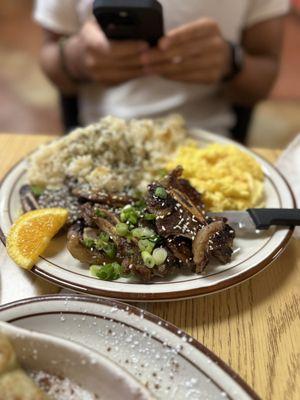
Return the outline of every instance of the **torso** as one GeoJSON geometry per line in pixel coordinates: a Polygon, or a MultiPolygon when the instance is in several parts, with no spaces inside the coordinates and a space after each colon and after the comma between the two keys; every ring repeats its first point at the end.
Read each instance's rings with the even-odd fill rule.
{"type": "MultiPolygon", "coordinates": [[[[88,123],[98,119],[101,115],[112,114],[125,118],[138,117],[149,117],[170,112],[180,112],[187,118],[192,125],[197,125],[214,131],[225,132],[232,123],[232,118],[227,101],[219,93],[219,88],[215,86],[208,86],[182,83],[170,81],[156,77],[146,77],[131,81],[114,88],[105,89],[99,85],[94,84],[82,87],[81,92],[81,117],[84,123],[88,123]]],[[[248,7],[249,0],[193,0],[161,0],[164,12],[165,31],[195,20],[204,16],[214,18],[218,23],[225,38],[234,41],[239,41],[248,7]]],[[[80,26],[92,15],[92,0],[78,0],[76,4],[80,26]]]]}

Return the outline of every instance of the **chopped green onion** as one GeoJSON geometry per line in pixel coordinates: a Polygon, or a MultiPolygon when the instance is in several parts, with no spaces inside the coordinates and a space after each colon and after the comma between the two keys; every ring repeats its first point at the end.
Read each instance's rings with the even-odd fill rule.
{"type": "Polygon", "coordinates": [[[129,215],[128,216],[127,221],[128,221],[134,225],[136,225],[138,221],[138,216],[136,214],[132,213],[129,215]]]}
{"type": "Polygon", "coordinates": [[[148,238],[148,240],[152,242],[155,245],[161,241],[161,237],[157,235],[154,235],[148,238]]]}
{"type": "Polygon", "coordinates": [[[107,243],[103,248],[103,250],[107,255],[110,258],[114,258],[116,255],[117,249],[115,244],[113,243],[107,243]]]}
{"type": "Polygon", "coordinates": [[[98,239],[94,242],[96,243],[94,244],[96,249],[99,250],[103,250],[103,248],[104,242],[102,240],[98,239]]]}
{"type": "Polygon", "coordinates": [[[126,213],[122,211],[120,215],[120,219],[122,222],[126,222],[127,221],[127,217],[126,213]]]}
{"type": "Polygon", "coordinates": [[[155,245],[154,243],[147,239],[142,239],[138,241],[138,246],[141,251],[146,251],[151,254],[153,250],[155,245]]]}
{"type": "Polygon", "coordinates": [[[108,241],[110,240],[109,235],[103,232],[102,232],[99,237],[94,243],[96,249],[104,251],[106,255],[110,258],[114,258],[116,254],[117,250],[116,245],[112,242],[108,241]]]}
{"type": "Polygon", "coordinates": [[[146,251],[142,251],[141,255],[143,260],[145,264],[148,268],[153,268],[155,265],[155,261],[153,257],[150,253],[146,251]]]}
{"type": "Polygon", "coordinates": [[[155,233],[152,229],[145,227],[141,227],[143,228],[136,228],[132,230],[132,235],[137,238],[148,238],[155,237],[155,233]]]}
{"type": "Polygon", "coordinates": [[[142,199],[138,201],[134,204],[134,208],[139,211],[143,211],[145,209],[146,205],[146,204],[145,200],[142,199]]]}
{"type": "Polygon", "coordinates": [[[134,225],[136,225],[138,221],[138,216],[137,212],[133,207],[132,205],[128,204],[122,210],[120,216],[121,221],[124,222],[129,222],[133,224],[134,225]]]}
{"type": "Polygon", "coordinates": [[[89,269],[90,273],[92,276],[96,276],[96,278],[99,271],[100,271],[101,267],[97,265],[91,265],[89,269]]]}
{"type": "Polygon", "coordinates": [[[162,187],[157,187],[154,192],[155,196],[161,199],[165,199],[167,198],[167,194],[166,190],[162,187]]]}
{"type": "Polygon", "coordinates": [[[44,188],[40,186],[34,185],[31,186],[31,191],[34,195],[38,197],[42,195],[44,191],[44,188]]]}
{"type": "Polygon", "coordinates": [[[120,277],[124,274],[124,267],[118,263],[117,262],[113,262],[112,264],[113,266],[115,275],[117,275],[117,278],[114,279],[116,279],[120,277]]]}
{"type": "Polygon", "coordinates": [[[133,210],[133,206],[130,204],[128,204],[124,206],[123,209],[124,211],[128,211],[133,210]]]}
{"type": "Polygon", "coordinates": [[[101,268],[97,274],[97,277],[102,280],[110,280],[110,276],[106,268],[101,268]]]}
{"type": "Polygon", "coordinates": [[[107,233],[103,232],[102,231],[99,237],[99,239],[105,242],[108,242],[109,240],[109,235],[107,233]]]}
{"type": "Polygon", "coordinates": [[[95,265],[91,265],[90,268],[90,274],[99,278],[99,279],[106,280],[114,280],[119,278],[123,275],[124,271],[124,268],[119,263],[115,262],[107,264],[103,264],[102,266],[95,265]]]}
{"type": "Polygon", "coordinates": [[[84,247],[85,245],[87,248],[91,248],[95,245],[95,241],[91,238],[89,237],[85,237],[83,240],[84,247]]]}
{"type": "Polygon", "coordinates": [[[155,263],[156,265],[160,265],[164,263],[168,255],[166,249],[162,248],[158,248],[153,251],[153,255],[152,255],[155,261],[155,263]]]}
{"type": "Polygon", "coordinates": [[[142,231],[143,233],[143,228],[136,228],[131,231],[131,232],[133,236],[137,238],[141,238],[143,236],[142,231]]]}
{"type": "Polygon", "coordinates": [[[118,235],[122,236],[126,236],[129,232],[128,225],[125,223],[118,223],[116,226],[116,231],[118,235]]]}
{"type": "Polygon", "coordinates": [[[101,210],[100,209],[96,209],[95,211],[95,215],[99,217],[106,218],[106,214],[101,210]]]}
{"type": "Polygon", "coordinates": [[[143,217],[144,217],[145,220],[150,220],[148,221],[153,220],[157,219],[156,218],[156,215],[154,214],[149,213],[145,213],[143,217]]]}

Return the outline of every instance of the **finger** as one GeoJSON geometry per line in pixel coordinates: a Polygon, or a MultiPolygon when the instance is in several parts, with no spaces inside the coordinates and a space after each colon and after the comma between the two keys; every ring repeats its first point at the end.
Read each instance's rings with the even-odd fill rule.
{"type": "Polygon", "coordinates": [[[138,54],[142,51],[148,49],[148,44],[143,41],[109,41],[102,30],[99,28],[98,24],[92,20],[87,22],[84,28],[83,36],[87,46],[91,52],[95,54],[108,55],[112,56],[114,58],[120,58],[138,54]]]}
{"type": "Polygon", "coordinates": [[[140,77],[145,74],[144,73],[142,69],[143,68],[136,68],[132,69],[128,69],[126,70],[122,69],[106,70],[108,71],[99,70],[97,74],[95,76],[96,80],[106,83],[119,83],[130,80],[140,77]]]}
{"type": "Polygon", "coordinates": [[[206,71],[210,69],[220,68],[221,62],[221,58],[218,56],[212,56],[214,57],[204,58],[199,57],[198,59],[189,58],[182,62],[177,64],[167,63],[152,65],[145,67],[145,72],[149,73],[161,75],[166,74],[174,74],[178,73],[182,74],[189,73],[196,71],[202,71],[202,70],[206,71]]]}
{"type": "Polygon", "coordinates": [[[83,30],[82,35],[87,47],[92,51],[104,53],[102,52],[108,52],[109,50],[109,43],[105,35],[98,25],[94,20],[91,20],[86,23],[83,30]]]}
{"type": "Polygon", "coordinates": [[[180,58],[183,59],[195,56],[199,56],[205,57],[216,52],[218,52],[217,47],[217,42],[215,38],[211,38],[209,39],[199,40],[196,45],[193,43],[191,44],[179,45],[175,48],[171,48],[165,51],[162,51],[158,49],[152,49],[143,53],[141,56],[141,62],[145,65],[160,64],[160,63],[176,61],[176,58],[180,58]]]}
{"type": "Polygon", "coordinates": [[[164,50],[182,43],[190,42],[196,38],[204,38],[209,36],[219,31],[218,25],[213,19],[207,18],[202,18],[198,20],[181,26],[172,30],[165,36],[160,40],[158,45],[160,49],[164,50]]]}
{"type": "Polygon", "coordinates": [[[142,41],[110,41],[109,44],[110,56],[115,59],[124,58],[132,56],[139,54],[148,49],[148,45],[146,42],[142,41]]]}
{"type": "Polygon", "coordinates": [[[217,83],[220,78],[219,75],[219,70],[208,69],[207,70],[197,71],[192,72],[183,74],[184,73],[176,73],[164,74],[163,76],[168,79],[178,81],[190,83],[205,84],[213,84],[217,83]]]}
{"type": "Polygon", "coordinates": [[[139,56],[135,55],[125,58],[112,58],[111,56],[103,57],[100,56],[90,57],[94,59],[94,67],[99,67],[105,69],[105,70],[109,69],[124,68],[122,69],[133,68],[142,68],[143,64],[142,66],[139,56]]]}

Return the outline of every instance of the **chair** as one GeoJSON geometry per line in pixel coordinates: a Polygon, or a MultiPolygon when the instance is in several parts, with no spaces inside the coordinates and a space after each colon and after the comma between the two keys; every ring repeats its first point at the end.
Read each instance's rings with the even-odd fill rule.
{"type": "Polygon", "coordinates": [[[64,131],[64,134],[67,134],[75,128],[76,128],[82,125],[81,124],[79,120],[79,111],[78,98],[76,95],[72,95],[68,96],[61,93],[60,94],[59,98],[60,106],[60,110],[62,123],[64,131]]]}
{"type": "Polygon", "coordinates": [[[232,108],[235,115],[236,119],[235,125],[232,127],[230,131],[233,139],[240,143],[245,144],[246,142],[248,132],[252,117],[253,113],[254,107],[248,107],[237,105],[233,105],[232,108]]]}

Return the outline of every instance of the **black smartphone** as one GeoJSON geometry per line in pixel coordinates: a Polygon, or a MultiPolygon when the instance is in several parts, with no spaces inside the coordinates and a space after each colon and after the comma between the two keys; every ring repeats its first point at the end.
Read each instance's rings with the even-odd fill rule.
{"type": "Polygon", "coordinates": [[[150,46],[155,46],[164,33],[163,18],[163,11],[162,6],[157,0],[94,0],[93,8],[93,12],[96,19],[104,32],[109,39],[118,40],[143,40],[149,43],[150,46]]]}

